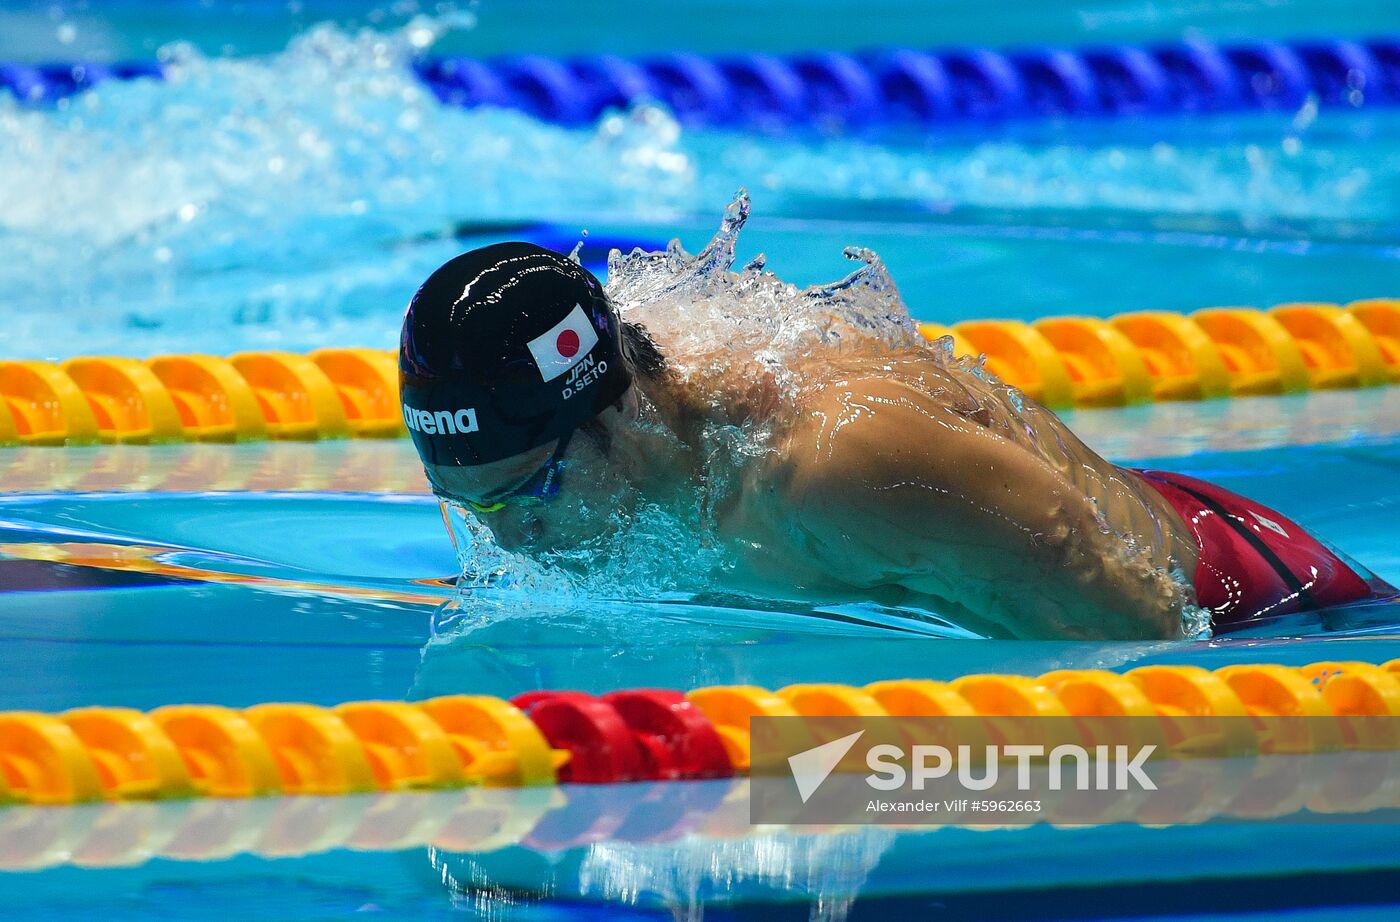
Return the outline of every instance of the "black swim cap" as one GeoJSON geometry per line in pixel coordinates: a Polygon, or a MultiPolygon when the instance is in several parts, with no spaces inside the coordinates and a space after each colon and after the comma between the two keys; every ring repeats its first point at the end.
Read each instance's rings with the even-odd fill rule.
{"type": "Polygon", "coordinates": [[[508,458],[567,435],[619,400],[631,382],[621,355],[619,319],[597,278],[572,260],[530,243],[504,243],[470,251],[447,262],[426,280],[411,300],[403,325],[399,358],[401,402],[409,433],[425,465],[468,468],[508,458]]]}

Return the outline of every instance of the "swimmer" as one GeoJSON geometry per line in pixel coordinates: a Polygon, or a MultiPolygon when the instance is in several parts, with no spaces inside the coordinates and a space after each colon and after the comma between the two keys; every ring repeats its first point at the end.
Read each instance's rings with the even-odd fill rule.
{"type": "Polygon", "coordinates": [[[713,509],[717,530],[738,561],[725,580],[744,587],[781,587],[821,602],[860,601],[919,607],[991,636],[1034,638],[1175,638],[1198,635],[1207,616],[1218,630],[1254,619],[1365,599],[1389,587],[1360,572],[1283,515],[1210,484],[1173,473],[1118,468],[1092,452],[1049,410],[943,361],[934,349],[921,347],[811,356],[789,368],[799,386],[784,388],[722,355],[714,375],[682,378],[644,327],[620,319],[598,280],[574,261],[531,244],[510,242],[475,250],[445,263],[417,291],[405,316],[399,353],[404,420],[438,497],[474,511],[506,549],[559,551],[595,538],[622,495],[636,495],[665,506],[705,488],[707,465],[700,437],[707,427],[759,423],[772,427],[768,449],[746,463],[713,509]]]}

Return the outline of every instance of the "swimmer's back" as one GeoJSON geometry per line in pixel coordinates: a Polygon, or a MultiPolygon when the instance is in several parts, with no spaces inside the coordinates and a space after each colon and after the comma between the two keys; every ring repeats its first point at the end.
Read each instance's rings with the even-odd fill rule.
{"type": "MultiPolygon", "coordinates": [[[[1182,636],[1186,591],[1153,556],[1158,549],[1146,541],[1140,554],[1113,529],[1104,527],[1098,501],[1048,456],[1013,438],[977,397],[975,384],[965,384],[930,364],[920,368],[857,367],[809,389],[762,478],[772,534],[784,534],[813,561],[857,591],[896,586],[927,599],[935,610],[956,610],[970,628],[1030,638],[1141,638],[1182,636]]],[[[1086,451],[1086,457],[1123,485],[1138,480],[1086,451]]],[[[1047,425],[1064,426],[1046,413],[1047,425]]]]}

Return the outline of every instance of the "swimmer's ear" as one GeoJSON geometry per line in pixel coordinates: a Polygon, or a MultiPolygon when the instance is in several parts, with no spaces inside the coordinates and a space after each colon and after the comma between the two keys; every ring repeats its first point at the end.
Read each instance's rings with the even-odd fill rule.
{"type": "Polygon", "coordinates": [[[621,338],[622,352],[633,372],[641,377],[652,379],[659,377],[666,367],[666,358],[643,325],[625,321],[621,325],[621,338]]]}

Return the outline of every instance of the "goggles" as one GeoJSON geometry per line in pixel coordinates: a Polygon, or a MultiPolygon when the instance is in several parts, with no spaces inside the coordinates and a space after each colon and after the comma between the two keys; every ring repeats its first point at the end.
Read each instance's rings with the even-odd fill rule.
{"type": "Polygon", "coordinates": [[[524,483],[488,503],[465,500],[466,505],[478,513],[487,514],[499,511],[509,506],[522,507],[541,506],[559,493],[565,453],[574,433],[570,432],[559,439],[555,449],[543,466],[524,483]]]}

